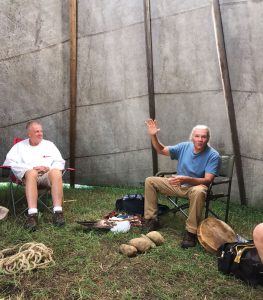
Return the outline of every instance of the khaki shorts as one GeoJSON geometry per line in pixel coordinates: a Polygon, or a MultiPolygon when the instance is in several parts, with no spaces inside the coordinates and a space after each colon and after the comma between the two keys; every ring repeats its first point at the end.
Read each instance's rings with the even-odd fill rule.
{"type": "Polygon", "coordinates": [[[40,188],[46,188],[51,187],[50,180],[49,182],[48,172],[47,172],[42,175],[38,175],[37,180],[37,186],[40,188]]]}
{"type": "MultiPolygon", "coordinates": [[[[51,184],[49,180],[48,173],[48,172],[45,173],[41,175],[41,174],[38,175],[37,180],[37,187],[41,189],[42,188],[50,188],[51,186],[51,184]]],[[[25,184],[25,180],[23,177],[22,182],[24,186],[25,184]]]]}

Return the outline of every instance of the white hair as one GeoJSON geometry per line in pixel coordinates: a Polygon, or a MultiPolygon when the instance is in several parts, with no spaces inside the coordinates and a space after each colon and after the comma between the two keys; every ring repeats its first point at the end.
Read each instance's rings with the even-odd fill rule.
{"type": "Polygon", "coordinates": [[[41,126],[43,125],[39,122],[35,120],[30,120],[32,121],[28,121],[26,125],[26,130],[28,131],[33,124],[36,124],[41,126]]]}
{"type": "Polygon", "coordinates": [[[191,132],[189,139],[192,141],[193,135],[195,130],[200,129],[205,129],[207,130],[207,134],[208,140],[209,141],[211,137],[211,132],[209,127],[205,125],[197,125],[195,126],[194,126],[191,132]]]}

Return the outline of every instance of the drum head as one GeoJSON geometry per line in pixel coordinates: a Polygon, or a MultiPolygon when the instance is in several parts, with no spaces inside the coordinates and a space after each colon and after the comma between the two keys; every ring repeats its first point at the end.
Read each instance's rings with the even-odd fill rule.
{"type": "Polygon", "coordinates": [[[236,242],[237,238],[235,233],[231,227],[224,222],[218,219],[211,217],[207,217],[209,218],[204,219],[199,226],[197,232],[197,236],[200,243],[208,252],[212,253],[216,253],[219,247],[225,243],[229,243],[236,242]]]}
{"type": "Polygon", "coordinates": [[[7,216],[9,211],[6,207],[0,206],[0,220],[4,220],[7,216]]]}

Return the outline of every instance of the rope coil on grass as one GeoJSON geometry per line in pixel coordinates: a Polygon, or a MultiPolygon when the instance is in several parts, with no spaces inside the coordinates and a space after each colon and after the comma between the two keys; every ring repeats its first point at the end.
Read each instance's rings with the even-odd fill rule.
{"type": "Polygon", "coordinates": [[[38,268],[45,268],[50,265],[54,265],[55,263],[52,257],[53,250],[45,246],[44,244],[40,243],[30,242],[32,243],[26,243],[22,245],[18,245],[14,247],[5,249],[0,252],[0,272],[7,274],[14,274],[19,272],[21,273],[32,270],[38,268]]]}

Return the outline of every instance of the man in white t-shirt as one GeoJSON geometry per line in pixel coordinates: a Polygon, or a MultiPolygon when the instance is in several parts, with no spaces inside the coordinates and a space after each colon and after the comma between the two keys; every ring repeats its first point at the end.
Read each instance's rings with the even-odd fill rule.
{"type": "Polygon", "coordinates": [[[28,216],[24,227],[32,231],[36,230],[38,215],[37,201],[38,197],[38,187],[50,187],[53,203],[53,224],[56,226],[60,226],[64,225],[64,219],[62,209],[63,195],[62,174],[65,164],[65,162],[56,146],[52,142],[43,139],[43,132],[42,125],[36,121],[31,121],[27,123],[26,127],[28,138],[15,144],[8,153],[5,161],[3,165],[10,166],[15,176],[25,185],[25,189],[28,207],[28,216]]]}

